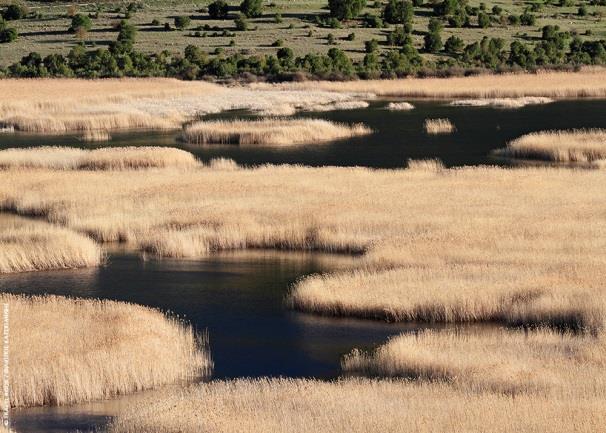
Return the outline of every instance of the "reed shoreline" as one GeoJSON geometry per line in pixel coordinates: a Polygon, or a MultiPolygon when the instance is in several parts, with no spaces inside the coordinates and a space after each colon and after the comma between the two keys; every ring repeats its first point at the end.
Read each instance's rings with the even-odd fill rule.
{"type": "Polygon", "coordinates": [[[10,338],[17,343],[10,346],[11,354],[10,399],[11,407],[25,407],[47,405],[62,405],[110,398],[123,394],[159,387],[163,385],[188,380],[208,374],[213,365],[202,338],[196,335],[192,328],[175,318],[169,317],[157,310],[133,304],[104,300],[88,300],[55,296],[25,296],[2,293],[0,302],[8,302],[10,309],[10,338]]]}
{"type": "Polygon", "coordinates": [[[435,163],[413,165],[413,169],[389,170],[326,167],[270,166],[243,168],[224,163],[183,171],[170,168],[112,171],[90,171],[35,169],[8,169],[0,172],[0,206],[13,208],[17,213],[34,213],[101,242],[128,241],[142,251],[165,257],[200,257],[220,250],[262,248],[363,253],[350,270],[307,277],[297,282],[288,300],[294,308],[315,313],[379,318],[395,321],[457,322],[498,322],[513,326],[548,326],[598,333],[603,330],[606,307],[606,293],[600,283],[606,277],[602,203],[594,199],[600,195],[606,173],[599,171],[530,168],[521,170],[485,167],[446,169],[435,163]]]}

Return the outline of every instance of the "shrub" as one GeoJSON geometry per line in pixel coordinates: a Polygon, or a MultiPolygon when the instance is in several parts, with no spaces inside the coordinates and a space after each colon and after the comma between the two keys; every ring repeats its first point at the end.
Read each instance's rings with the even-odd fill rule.
{"type": "Polygon", "coordinates": [[[347,20],[351,19],[356,18],[365,6],[366,4],[366,0],[329,0],[328,5],[330,10],[331,16],[336,18],[340,20],[347,20]]]}
{"type": "Polygon", "coordinates": [[[190,25],[191,21],[190,17],[186,16],[176,16],[174,19],[174,24],[177,29],[182,30],[186,28],[190,25]]]}
{"type": "Polygon", "coordinates": [[[281,47],[285,44],[284,43],[282,39],[278,39],[272,43],[272,47],[281,47]]]}
{"type": "Polygon", "coordinates": [[[424,0],[413,0],[413,5],[416,7],[422,7],[424,4],[424,0]]]}
{"type": "Polygon", "coordinates": [[[386,41],[388,45],[393,46],[403,46],[411,43],[411,39],[410,34],[406,32],[403,26],[396,26],[394,30],[387,34],[386,41]]]}
{"type": "Polygon", "coordinates": [[[346,40],[350,41],[354,41],[356,36],[355,33],[351,32],[353,33],[348,34],[348,37],[347,35],[346,40]]]}
{"type": "Polygon", "coordinates": [[[494,5],[492,9],[492,13],[495,15],[501,15],[503,11],[502,7],[498,6],[499,5],[494,5]]]}
{"type": "Polygon", "coordinates": [[[69,32],[74,33],[79,29],[82,29],[86,31],[90,30],[92,26],[92,21],[88,16],[81,14],[76,14],[72,19],[70,29],[69,27],[69,32]]]}
{"type": "Polygon", "coordinates": [[[246,31],[248,28],[248,21],[246,20],[246,16],[241,14],[234,21],[235,26],[238,31],[246,31]]]}
{"type": "Polygon", "coordinates": [[[519,25],[520,23],[520,17],[516,15],[509,15],[507,19],[510,25],[519,25]]]}
{"type": "Polygon", "coordinates": [[[258,17],[262,15],[262,0],[243,0],[240,6],[240,10],[245,16],[250,18],[253,17],[258,17]]]}
{"type": "Polygon", "coordinates": [[[478,26],[481,28],[486,28],[490,26],[490,17],[484,12],[482,12],[478,14],[478,26]]]}
{"type": "Polygon", "coordinates": [[[370,39],[372,40],[365,41],[365,51],[366,53],[370,53],[375,52],[378,48],[378,41],[375,39],[370,39]]]}
{"type": "Polygon", "coordinates": [[[154,26],[159,26],[160,24],[159,20],[158,19],[154,19],[151,21],[151,25],[154,26]]]}
{"type": "Polygon", "coordinates": [[[281,14],[280,13],[276,13],[274,17],[274,20],[276,24],[279,24],[283,22],[283,19],[281,14]]]}
{"type": "Polygon", "coordinates": [[[16,29],[12,28],[7,28],[1,25],[0,26],[0,43],[9,43],[17,39],[18,35],[18,33],[16,29]]]}
{"type": "Polygon", "coordinates": [[[588,11],[585,5],[581,5],[578,9],[578,15],[582,17],[584,17],[588,15],[588,11]]]}
{"type": "Polygon", "coordinates": [[[330,45],[334,45],[335,43],[335,38],[333,34],[331,33],[330,32],[327,36],[327,44],[330,45]]]}
{"type": "Polygon", "coordinates": [[[526,26],[531,26],[535,25],[536,19],[536,17],[532,14],[527,11],[520,15],[520,21],[521,25],[526,26]]]}
{"type": "Polygon", "coordinates": [[[379,17],[375,15],[370,14],[366,14],[364,18],[364,22],[366,27],[373,28],[382,28],[384,25],[383,20],[379,17]]]}
{"type": "Polygon", "coordinates": [[[28,12],[27,7],[21,4],[17,3],[9,4],[2,15],[5,20],[17,20],[25,18],[28,12]]]}
{"type": "Polygon", "coordinates": [[[214,19],[226,19],[228,15],[229,8],[227,3],[223,0],[216,0],[208,5],[208,10],[209,16],[214,19]]]}
{"type": "Polygon", "coordinates": [[[444,47],[446,52],[453,55],[458,53],[461,52],[464,46],[464,43],[462,39],[456,36],[452,35],[446,41],[444,47]]]}
{"type": "Polygon", "coordinates": [[[170,31],[172,30],[170,24],[167,22],[165,22],[164,25],[164,30],[166,31],[170,31]]]}

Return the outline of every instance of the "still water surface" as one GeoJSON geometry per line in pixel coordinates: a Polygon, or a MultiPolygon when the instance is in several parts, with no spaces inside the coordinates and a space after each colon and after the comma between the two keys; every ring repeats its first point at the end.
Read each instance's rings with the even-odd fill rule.
{"type": "MultiPolygon", "coordinates": [[[[483,107],[450,107],[447,101],[434,101],[421,100],[413,102],[416,108],[411,111],[391,111],[384,109],[388,101],[372,101],[370,108],[323,113],[303,113],[295,117],[318,117],[341,122],[364,122],[376,132],[371,135],[328,143],[287,147],[241,147],[233,145],[196,146],[177,142],[178,132],[165,133],[147,132],[113,134],[113,140],[108,143],[84,144],[75,136],[37,136],[18,134],[0,134],[0,148],[48,145],[65,145],[90,147],[136,145],[158,145],[177,146],[193,153],[204,161],[219,157],[231,158],[243,165],[293,163],[316,166],[330,165],[341,166],[360,166],[392,168],[404,166],[407,159],[439,158],[448,166],[487,164],[496,163],[488,155],[491,150],[502,147],[509,141],[528,132],[549,129],[587,128],[606,127],[606,100],[559,101],[550,104],[530,106],[513,110],[483,107]],[[423,123],[426,118],[449,118],[458,130],[453,134],[430,136],[424,133],[423,123]]],[[[247,117],[245,112],[233,112],[209,117],[214,118],[247,117]]]]}

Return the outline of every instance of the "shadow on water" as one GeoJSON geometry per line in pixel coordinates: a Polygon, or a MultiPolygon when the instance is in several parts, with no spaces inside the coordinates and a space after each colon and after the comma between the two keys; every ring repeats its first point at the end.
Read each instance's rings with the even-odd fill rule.
{"type": "MultiPolygon", "coordinates": [[[[386,101],[373,101],[369,108],[364,109],[318,113],[300,113],[295,117],[319,117],[340,122],[364,122],[376,132],[372,135],[327,143],[289,147],[241,147],[233,145],[211,145],[203,146],[189,145],[177,142],[178,132],[147,132],[113,133],[111,142],[90,144],[82,143],[77,135],[63,136],[35,136],[23,134],[0,134],[0,148],[48,145],[62,145],[94,147],[136,145],[163,145],[180,147],[193,153],[205,161],[218,157],[231,158],[243,165],[295,163],[316,166],[330,165],[341,166],[362,166],[392,168],[404,166],[407,159],[439,158],[448,166],[491,164],[509,165],[504,161],[495,161],[489,157],[490,151],[502,147],[510,140],[532,131],[551,129],[590,128],[606,127],[606,100],[558,101],[550,104],[530,106],[518,109],[503,109],[487,107],[452,107],[445,101],[412,100],[416,108],[411,111],[390,111],[385,109],[386,101]],[[449,118],[455,125],[458,131],[450,135],[428,136],[423,129],[423,123],[426,118],[442,118],[449,118]]],[[[247,113],[240,111],[208,116],[214,118],[250,117],[247,113]]]]}

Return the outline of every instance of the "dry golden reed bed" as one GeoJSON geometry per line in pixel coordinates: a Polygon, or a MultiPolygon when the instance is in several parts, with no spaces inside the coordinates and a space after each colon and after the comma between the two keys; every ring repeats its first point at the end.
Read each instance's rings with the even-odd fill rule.
{"type": "Polygon", "coordinates": [[[10,303],[11,362],[10,395],[11,406],[60,405],[110,397],[194,378],[206,373],[211,366],[208,353],[199,343],[191,328],[152,309],[131,304],[100,300],[78,300],[52,296],[42,297],[26,297],[1,294],[0,303],[10,303]]]}
{"type": "Polygon", "coordinates": [[[391,80],[368,80],[341,82],[332,82],[328,81],[289,83],[274,85],[260,83],[251,85],[256,89],[278,88],[286,90],[320,90],[342,92],[359,92],[370,93],[380,96],[404,97],[445,98],[496,98],[534,96],[560,98],[606,97],[606,68],[584,69],[580,72],[542,72],[534,74],[516,74],[486,75],[450,78],[411,78],[391,80]]]}
{"type": "Polygon", "coordinates": [[[342,364],[345,371],[350,373],[382,377],[402,377],[432,382],[436,381],[448,383],[465,392],[490,392],[511,394],[534,393],[573,400],[581,398],[601,399],[606,405],[606,341],[603,336],[597,338],[583,335],[561,334],[545,329],[527,333],[521,331],[489,330],[484,329],[478,332],[468,331],[423,332],[418,335],[404,334],[394,338],[371,353],[364,353],[356,350],[344,358],[342,364]]]}
{"type": "Polygon", "coordinates": [[[448,119],[444,119],[440,118],[438,119],[426,119],[424,122],[424,128],[427,134],[435,135],[440,134],[449,134],[455,132],[455,127],[453,123],[448,119]]]}
{"type": "Polygon", "coordinates": [[[354,379],[327,382],[308,380],[274,379],[240,380],[226,382],[219,381],[166,395],[134,406],[117,418],[109,428],[110,433],[310,433],[367,433],[371,432],[392,433],[462,433],[599,433],[606,423],[605,400],[590,396],[573,399],[522,394],[514,397],[504,394],[463,392],[445,384],[417,384],[403,381],[354,379]]]}
{"type": "Polygon", "coordinates": [[[550,103],[555,101],[551,98],[526,96],[527,97],[509,98],[493,98],[471,99],[465,99],[452,101],[449,105],[456,106],[462,106],[483,107],[487,106],[499,108],[521,108],[530,105],[541,105],[550,103]]]}
{"type": "Polygon", "coordinates": [[[606,202],[601,200],[606,173],[600,170],[468,168],[444,170],[435,164],[410,170],[379,170],[356,168],[273,166],[245,169],[223,164],[216,167],[203,167],[195,170],[153,169],[145,172],[127,171],[68,171],[9,169],[0,172],[0,206],[22,213],[36,213],[100,241],[129,241],[142,250],[163,256],[193,257],[224,249],[261,248],[281,248],[364,253],[353,270],[308,277],[296,285],[289,302],[296,308],[312,312],[405,321],[462,322],[493,321],[510,324],[540,324],[601,331],[606,311],[606,202]]]}
{"type": "Polygon", "coordinates": [[[0,151],[0,168],[33,168],[107,170],[145,169],[150,168],[162,168],[171,167],[185,169],[196,167],[200,164],[193,155],[188,152],[179,149],[166,147],[135,147],[103,148],[90,150],[68,147],[36,147],[34,148],[13,148],[0,151]]]}
{"type": "Polygon", "coordinates": [[[270,119],[264,120],[208,121],[197,122],[185,128],[182,134],[182,139],[188,143],[199,144],[207,144],[272,145],[288,145],[323,142],[363,135],[370,134],[372,130],[361,124],[348,125],[320,119],[301,119],[291,120],[270,119]]]}
{"type": "Polygon", "coordinates": [[[0,217],[0,274],[4,273],[32,271],[48,269],[64,269],[97,266],[103,261],[103,255],[101,249],[94,241],[83,235],[68,229],[40,221],[32,221],[8,215],[0,217]]]}
{"type": "Polygon", "coordinates": [[[606,165],[606,130],[600,129],[589,129],[585,130],[568,130],[544,131],[527,134],[510,142],[507,147],[494,152],[495,155],[509,158],[522,159],[533,159],[546,161],[584,163],[589,163],[593,165],[606,165]]]}
{"type": "Polygon", "coordinates": [[[387,105],[387,109],[391,111],[408,111],[414,109],[414,105],[410,103],[406,102],[391,102],[387,105]]]}
{"type": "Polygon", "coordinates": [[[0,80],[0,127],[33,133],[57,133],[78,132],[85,136],[98,136],[98,131],[108,134],[112,131],[123,129],[178,129],[184,123],[201,115],[235,109],[243,109],[261,112],[269,112],[281,106],[280,111],[293,113],[297,110],[314,109],[337,109],[352,103],[361,103],[359,96],[325,91],[283,91],[276,89],[254,90],[242,87],[228,87],[202,82],[188,82],[171,79],[147,78],[143,79],[115,79],[93,80],[67,79],[12,79],[0,80]]]}

